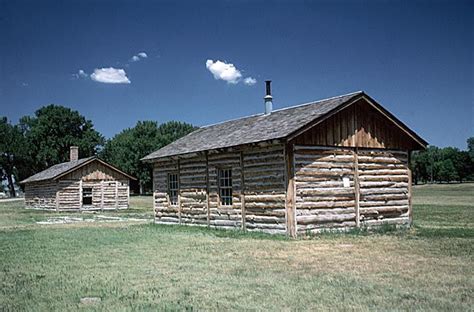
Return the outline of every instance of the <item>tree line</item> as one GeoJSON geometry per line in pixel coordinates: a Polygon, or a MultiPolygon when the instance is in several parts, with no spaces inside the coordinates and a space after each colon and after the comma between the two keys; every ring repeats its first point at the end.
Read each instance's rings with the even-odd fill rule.
{"type": "Polygon", "coordinates": [[[472,181],[474,180],[474,137],[467,138],[467,151],[463,151],[453,147],[439,148],[435,146],[430,146],[425,150],[412,152],[410,165],[412,170],[413,180],[414,184],[423,183],[442,183],[472,181]]]}
{"type": "Polygon", "coordinates": [[[152,168],[150,164],[141,162],[141,158],[154,151],[193,131],[195,127],[187,123],[172,121],[158,125],[156,121],[139,121],[134,127],[125,129],[111,139],[107,139],[95,129],[92,121],[85,118],[79,112],[63,106],[55,105],[48,105],[37,110],[33,116],[23,116],[17,124],[13,124],[5,117],[0,117],[0,174],[2,182],[6,181],[7,188],[11,196],[15,196],[15,181],[20,181],[55,164],[69,161],[69,148],[74,145],[79,147],[79,157],[83,158],[95,155],[137,178],[141,194],[152,189],[152,168]]]}

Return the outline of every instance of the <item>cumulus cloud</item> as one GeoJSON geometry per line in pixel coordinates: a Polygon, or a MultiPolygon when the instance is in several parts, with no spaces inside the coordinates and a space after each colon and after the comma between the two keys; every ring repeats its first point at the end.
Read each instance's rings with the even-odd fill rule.
{"type": "Polygon", "coordinates": [[[148,57],[147,53],[143,52],[141,52],[137,54],[133,56],[132,56],[131,60],[132,62],[136,62],[140,60],[148,57]]]}
{"type": "Polygon", "coordinates": [[[214,62],[213,60],[209,59],[206,62],[206,67],[213,75],[216,80],[223,80],[231,84],[237,84],[240,80],[242,76],[241,72],[232,64],[223,62],[218,60],[214,62]]]}
{"type": "Polygon", "coordinates": [[[127,84],[131,83],[124,70],[111,67],[107,68],[103,68],[93,70],[95,71],[90,76],[91,79],[98,82],[112,84],[127,84]]]}
{"type": "Polygon", "coordinates": [[[250,86],[254,85],[258,82],[257,81],[255,78],[251,77],[246,77],[243,81],[245,85],[250,86]]]}

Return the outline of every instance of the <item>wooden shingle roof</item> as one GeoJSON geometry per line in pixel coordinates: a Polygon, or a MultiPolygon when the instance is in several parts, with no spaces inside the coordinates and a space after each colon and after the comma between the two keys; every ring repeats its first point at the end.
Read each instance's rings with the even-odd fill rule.
{"type": "MultiPolygon", "coordinates": [[[[363,97],[370,98],[362,91],[352,93],[291,107],[275,110],[270,114],[259,114],[203,127],[148,155],[143,158],[144,161],[150,161],[154,159],[204,151],[272,140],[286,138],[308,124],[314,121],[328,116],[334,111],[363,97]]],[[[415,136],[421,143],[427,143],[387,111],[380,106],[381,109],[388,114],[409,133],[415,136]]]]}
{"type": "Polygon", "coordinates": [[[91,157],[79,159],[75,161],[64,162],[52,166],[20,182],[20,184],[50,180],[57,179],[66,174],[73,171],[78,169],[94,161],[97,161],[117,172],[131,179],[135,180],[135,178],[123,172],[117,168],[103,161],[95,156],[91,156],[91,157]]]}

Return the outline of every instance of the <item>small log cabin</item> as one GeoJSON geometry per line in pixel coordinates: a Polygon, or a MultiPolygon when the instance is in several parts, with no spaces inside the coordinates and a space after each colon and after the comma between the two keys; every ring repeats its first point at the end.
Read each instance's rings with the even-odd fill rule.
{"type": "Polygon", "coordinates": [[[177,224],[200,225],[215,228],[241,228],[248,231],[261,231],[271,233],[285,233],[292,237],[330,229],[342,230],[359,227],[371,227],[385,224],[408,225],[412,222],[410,151],[424,149],[427,143],[373,99],[362,91],[287,108],[272,111],[272,98],[268,81],[265,99],[265,113],[203,127],[143,158],[154,165],[153,173],[155,222],[162,224],[177,224]]]}
{"type": "Polygon", "coordinates": [[[70,161],[55,165],[28,178],[20,182],[25,185],[25,204],[27,208],[34,208],[60,211],[125,209],[129,207],[129,181],[135,178],[123,172],[111,165],[94,156],[86,158],[78,159],[78,147],[72,146],[70,149],[70,161]]]}

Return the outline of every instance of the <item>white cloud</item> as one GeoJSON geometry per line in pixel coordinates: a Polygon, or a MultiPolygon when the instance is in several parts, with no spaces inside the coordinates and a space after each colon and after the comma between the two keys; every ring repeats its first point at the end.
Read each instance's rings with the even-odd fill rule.
{"type": "Polygon", "coordinates": [[[245,85],[250,86],[254,85],[258,82],[257,81],[255,78],[251,77],[246,77],[243,81],[245,85]]]}
{"type": "Polygon", "coordinates": [[[95,71],[90,76],[92,80],[103,83],[116,84],[127,84],[131,83],[124,70],[111,67],[107,68],[103,68],[93,70],[95,71]]]}
{"type": "Polygon", "coordinates": [[[77,79],[82,78],[87,78],[88,76],[88,75],[84,70],[80,69],[77,73],[72,74],[73,77],[77,79]]]}
{"type": "Polygon", "coordinates": [[[206,67],[213,75],[216,80],[220,79],[225,81],[231,84],[237,84],[240,80],[242,76],[241,72],[232,64],[223,62],[218,60],[214,62],[213,60],[209,59],[206,62],[206,67]]]}
{"type": "Polygon", "coordinates": [[[132,56],[131,60],[132,62],[136,62],[144,58],[147,58],[148,57],[147,53],[143,52],[141,52],[137,54],[133,56],[132,56]]]}

